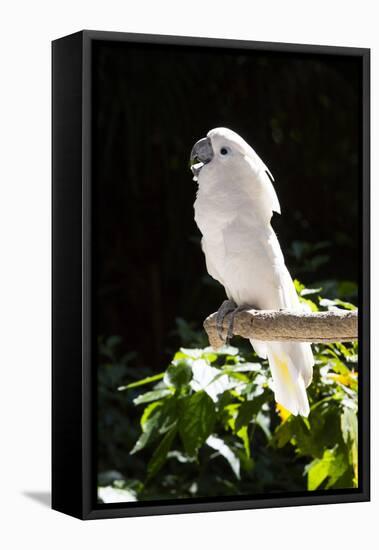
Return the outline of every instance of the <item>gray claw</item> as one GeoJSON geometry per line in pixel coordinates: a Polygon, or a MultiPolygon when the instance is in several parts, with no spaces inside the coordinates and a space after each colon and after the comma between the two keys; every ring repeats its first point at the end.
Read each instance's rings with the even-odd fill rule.
{"type": "MultiPolygon", "coordinates": [[[[217,312],[216,319],[216,326],[219,338],[223,341],[226,341],[223,335],[223,322],[227,314],[233,312],[237,307],[234,301],[230,300],[225,300],[221,305],[217,312]]],[[[229,335],[229,329],[228,332],[229,335]]]]}
{"type": "Polygon", "coordinates": [[[228,329],[226,339],[226,344],[228,344],[230,340],[231,340],[233,336],[234,326],[234,322],[236,314],[246,309],[246,306],[239,306],[234,308],[230,315],[228,329]]]}

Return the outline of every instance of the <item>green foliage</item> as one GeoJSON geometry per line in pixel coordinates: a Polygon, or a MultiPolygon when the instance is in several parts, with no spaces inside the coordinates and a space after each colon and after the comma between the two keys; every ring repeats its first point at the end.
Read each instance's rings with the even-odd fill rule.
{"type": "Polygon", "coordinates": [[[98,467],[99,472],[113,472],[116,480],[121,476],[120,472],[130,463],[129,452],[138,433],[138,423],[134,422],[131,407],[132,402],[130,394],[125,400],[125,395],[116,390],[125,380],[135,379],[140,375],[131,365],[137,355],[132,353],[122,355],[118,353],[121,341],[116,335],[108,338],[99,338],[98,344],[99,356],[99,363],[97,377],[98,443],[98,454],[99,458],[98,467]]]}
{"type": "Polygon", "coordinates": [[[188,395],[180,399],[179,415],[179,431],[185,452],[191,457],[193,456],[197,457],[199,448],[204,444],[208,436],[212,434],[216,419],[216,411],[215,406],[212,400],[203,389],[190,395],[188,395]]]}
{"type": "Polygon", "coordinates": [[[330,249],[331,243],[327,241],[324,241],[313,243],[307,241],[293,240],[288,251],[290,256],[292,256],[298,265],[296,271],[299,273],[309,272],[314,273],[320,267],[329,262],[330,258],[330,249]]]}
{"type": "MultiPolygon", "coordinates": [[[[315,490],[356,487],[358,482],[358,431],[357,427],[358,353],[357,343],[312,345],[315,358],[314,379],[308,390],[310,413],[308,418],[292,415],[274,401],[271,377],[267,361],[259,361],[253,350],[227,346],[216,352],[211,348],[180,348],[164,372],[119,387],[118,398],[132,400],[134,410],[144,407],[140,415],[140,435],[130,447],[130,455],[144,453],[142,481],[135,491],[136,498],[141,499],[199,496],[218,494],[251,494],[267,491],[315,490]],[[145,388],[145,393],[134,394],[145,388]]],[[[340,299],[326,300],[319,296],[320,289],[308,289],[296,281],[298,295],[314,310],[337,309],[351,309],[356,307],[340,299]]],[[[107,485],[114,487],[119,479],[107,485]]]]}

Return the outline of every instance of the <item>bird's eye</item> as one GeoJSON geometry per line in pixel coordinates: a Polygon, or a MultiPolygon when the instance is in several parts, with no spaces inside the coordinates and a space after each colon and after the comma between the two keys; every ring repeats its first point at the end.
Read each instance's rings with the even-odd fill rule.
{"type": "Polygon", "coordinates": [[[220,154],[224,156],[228,154],[229,151],[228,150],[226,147],[222,147],[220,150],[220,154]]]}

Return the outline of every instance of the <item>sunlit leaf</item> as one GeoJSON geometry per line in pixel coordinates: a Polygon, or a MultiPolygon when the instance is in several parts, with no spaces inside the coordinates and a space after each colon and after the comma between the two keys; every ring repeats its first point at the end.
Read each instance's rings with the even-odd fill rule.
{"type": "Polygon", "coordinates": [[[265,413],[261,410],[257,415],[255,419],[256,424],[260,427],[266,436],[267,440],[271,440],[271,422],[270,417],[268,413],[265,413]]]}
{"type": "Polygon", "coordinates": [[[157,374],[143,379],[129,384],[124,386],[121,386],[117,389],[120,391],[137,387],[156,381],[162,379],[164,376],[164,372],[157,374]]]}
{"type": "Polygon", "coordinates": [[[247,458],[251,458],[250,447],[250,443],[248,433],[248,426],[246,425],[240,428],[236,433],[237,437],[238,437],[242,440],[244,447],[245,453],[247,458]]]}
{"type": "Polygon", "coordinates": [[[158,435],[166,432],[177,422],[176,409],[176,401],[173,399],[167,399],[163,401],[156,401],[149,404],[145,409],[141,419],[141,423],[142,433],[129,454],[133,454],[141,450],[152,441],[156,439],[158,435]]]}
{"type": "Polygon", "coordinates": [[[316,294],[317,294],[323,289],[320,287],[318,288],[311,288],[313,289],[308,288],[304,288],[300,291],[300,295],[303,296],[311,295],[316,294]]]}
{"type": "Polygon", "coordinates": [[[162,388],[162,389],[153,390],[145,393],[139,396],[133,400],[133,404],[137,405],[150,402],[155,401],[172,394],[171,390],[166,388],[162,388]]]}
{"type": "Polygon", "coordinates": [[[326,449],[322,458],[314,460],[307,468],[308,480],[308,490],[316,490],[328,477],[329,479],[326,488],[330,488],[346,471],[348,467],[348,463],[346,461],[345,455],[339,451],[338,447],[331,449],[326,449]]]}
{"type": "Polygon", "coordinates": [[[235,383],[230,380],[229,377],[218,369],[209,365],[203,359],[198,359],[192,364],[193,377],[190,383],[191,386],[194,391],[199,391],[204,390],[216,403],[218,395],[231,388],[235,387],[235,383]]]}
{"type": "Polygon", "coordinates": [[[313,312],[317,312],[318,310],[318,308],[316,304],[312,301],[308,299],[301,297],[300,299],[301,303],[305,305],[309,310],[313,312]]]}
{"type": "Polygon", "coordinates": [[[211,435],[206,440],[206,444],[212,448],[216,450],[227,460],[231,467],[234,473],[239,480],[240,477],[240,461],[238,457],[232,450],[225,442],[224,440],[218,437],[211,435]]]}
{"type": "Polygon", "coordinates": [[[198,359],[202,357],[203,353],[203,349],[189,348],[180,348],[180,352],[182,353],[184,357],[187,357],[193,359],[198,359]]]}
{"type": "Polygon", "coordinates": [[[98,496],[103,503],[107,504],[112,503],[133,502],[137,501],[135,493],[129,490],[109,486],[107,487],[98,487],[98,496]]]}
{"type": "Polygon", "coordinates": [[[340,300],[341,299],[337,299],[339,298],[335,299],[335,303],[348,310],[356,310],[357,308],[358,307],[348,302],[340,300]]]}

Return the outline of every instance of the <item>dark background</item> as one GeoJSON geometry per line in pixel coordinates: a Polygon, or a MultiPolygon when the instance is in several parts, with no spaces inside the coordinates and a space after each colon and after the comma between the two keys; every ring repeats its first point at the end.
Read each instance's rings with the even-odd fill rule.
{"type": "Polygon", "coordinates": [[[196,186],[189,169],[189,154],[193,144],[213,127],[225,126],[235,130],[254,148],[273,173],[282,215],[274,215],[272,223],[281,244],[291,275],[308,285],[323,285],[323,295],[344,297],[356,303],[359,261],[358,238],[358,198],[360,189],[361,63],[353,57],[213,49],[98,42],[93,53],[94,221],[95,250],[94,267],[97,336],[121,336],[123,352],[130,353],[136,368],[162,369],[180,343],[180,318],[195,329],[200,329],[204,318],[217,309],[224,297],[223,288],[208,276],[200,246],[200,235],[193,218],[196,186]]]}

